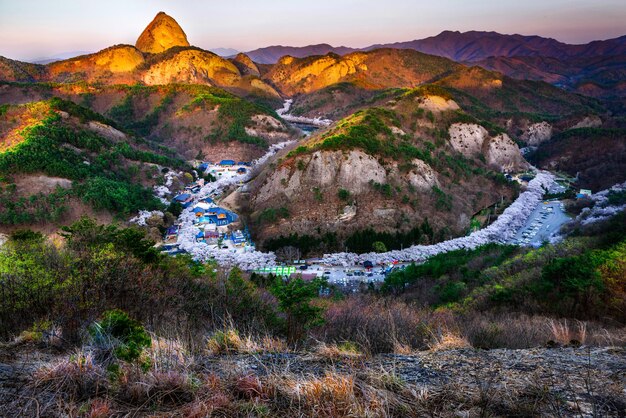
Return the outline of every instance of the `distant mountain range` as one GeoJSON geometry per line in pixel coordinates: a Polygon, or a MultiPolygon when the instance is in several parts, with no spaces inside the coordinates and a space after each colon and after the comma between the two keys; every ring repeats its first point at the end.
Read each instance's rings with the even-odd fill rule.
{"type": "Polygon", "coordinates": [[[626,35],[618,38],[577,45],[563,43],[551,38],[546,38],[539,36],[507,35],[495,32],[473,31],[466,32],[450,31],[445,31],[435,36],[413,41],[374,45],[361,49],[342,46],[336,47],[326,44],[318,44],[301,47],[273,46],[258,49],[245,53],[256,62],[263,64],[274,64],[283,56],[288,55],[298,58],[314,55],[324,55],[331,52],[341,55],[361,50],[366,51],[383,48],[410,49],[429,54],[441,56],[460,62],[473,62],[496,56],[501,57],[537,56],[563,59],[588,57],[626,55],[626,35]]]}

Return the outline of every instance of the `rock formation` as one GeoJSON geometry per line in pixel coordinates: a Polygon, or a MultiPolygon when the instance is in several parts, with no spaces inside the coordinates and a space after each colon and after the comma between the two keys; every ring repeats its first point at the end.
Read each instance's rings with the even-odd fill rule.
{"type": "Polygon", "coordinates": [[[150,24],[146,28],[139,37],[135,45],[140,51],[148,53],[160,53],[176,46],[190,46],[184,31],[174,19],[163,12],[159,12],[150,24]]]}
{"type": "Polygon", "coordinates": [[[477,124],[455,123],[449,127],[450,142],[451,146],[458,152],[469,158],[481,155],[485,158],[488,164],[501,170],[509,171],[522,169],[527,167],[527,163],[523,158],[516,143],[505,133],[500,134],[492,138],[485,128],[477,124]]]}
{"type": "Polygon", "coordinates": [[[552,136],[553,130],[552,126],[549,123],[544,121],[545,122],[536,123],[528,127],[528,129],[522,134],[521,139],[526,142],[530,146],[536,146],[543,142],[550,140],[552,136]]]}

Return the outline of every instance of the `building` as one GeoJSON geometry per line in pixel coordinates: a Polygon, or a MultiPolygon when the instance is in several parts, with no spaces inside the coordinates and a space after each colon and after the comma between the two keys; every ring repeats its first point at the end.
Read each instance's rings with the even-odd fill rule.
{"type": "Polygon", "coordinates": [[[237,174],[246,174],[247,170],[246,168],[242,167],[241,167],[237,169],[237,174]]]}
{"type": "Polygon", "coordinates": [[[165,239],[166,241],[175,239],[178,237],[179,229],[180,229],[179,225],[173,225],[166,229],[165,235],[165,239]]]}
{"type": "Polygon", "coordinates": [[[588,198],[590,198],[592,194],[592,191],[588,189],[580,189],[579,193],[576,195],[577,199],[588,198]]]}
{"type": "Polygon", "coordinates": [[[197,218],[195,222],[197,225],[201,225],[214,224],[218,226],[226,226],[234,222],[238,219],[237,215],[225,209],[217,207],[213,207],[206,210],[199,215],[197,213],[197,218]]]}
{"type": "Polygon", "coordinates": [[[174,199],[173,201],[179,203],[184,207],[182,208],[188,208],[193,202],[193,198],[191,194],[187,193],[182,193],[184,194],[177,195],[174,199]]]}
{"type": "Polygon", "coordinates": [[[238,230],[234,231],[231,235],[231,239],[233,242],[235,246],[243,246],[246,244],[247,240],[242,231],[238,230]]]}
{"type": "Polygon", "coordinates": [[[196,236],[196,241],[199,242],[203,242],[209,244],[216,244],[218,241],[220,235],[218,231],[216,230],[205,229],[205,230],[199,232],[196,236]]]}
{"type": "Polygon", "coordinates": [[[203,162],[197,167],[197,171],[198,171],[201,173],[205,173],[209,167],[209,163],[205,162],[203,162]]]}
{"type": "Polygon", "coordinates": [[[220,161],[219,165],[223,167],[232,167],[236,165],[235,161],[233,160],[224,160],[220,161]]]}

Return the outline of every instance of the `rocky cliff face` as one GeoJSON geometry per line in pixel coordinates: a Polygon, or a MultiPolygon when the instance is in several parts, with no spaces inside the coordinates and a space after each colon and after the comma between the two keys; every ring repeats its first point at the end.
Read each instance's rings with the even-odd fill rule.
{"type": "Polygon", "coordinates": [[[184,31],[174,19],[163,12],[159,12],[153,20],[145,29],[139,37],[136,43],[136,48],[143,52],[150,53],[160,53],[165,51],[170,48],[177,46],[190,46],[184,31]]]}
{"type": "Polygon", "coordinates": [[[527,130],[522,134],[521,139],[531,146],[536,146],[542,143],[551,139],[553,132],[553,128],[549,123],[544,121],[539,123],[533,124],[527,128],[527,130]]]}
{"type": "Polygon", "coordinates": [[[176,82],[180,83],[224,85],[233,85],[237,84],[240,78],[240,74],[237,68],[230,62],[212,53],[200,50],[191,49],[181,51],[172,56],[160,61],[153,65],[143,73],[142,78],[143,82],[150,85],[159,85],[172,83],[176,82]]]}
{"type": "Polygon", "coordinates": [[[482,155],[486,160],[488,164],[500,170],[511,171],[517,171],[526,168],[527,164],[523,158],[516,143],[505,133],[492,137],[485,128],[477,124],[455,123],[449,127],[450,144],[454,149],[466,157],[471,158],[482,155]]]}

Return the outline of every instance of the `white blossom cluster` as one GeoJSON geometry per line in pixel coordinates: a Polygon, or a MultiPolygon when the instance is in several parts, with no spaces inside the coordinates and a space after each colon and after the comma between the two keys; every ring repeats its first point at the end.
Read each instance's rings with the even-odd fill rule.
{"type": "Polygon", "coordinates": [[[307,124],[320,127],[324,127],[328,126],[334,122],[328,119],[316,118],[310,118],[299,116],[292,115],[288,113],[290,110],[293,103],[293,99],[289,99],[284,102],[283,108],[276,110],[276,113],[280,116],[286,121],[294,123],[298,123],[307,124]]]}
{"type": "Polygon", "coordinates": [[[591,196],[591,200],[594,202],[594,206],[590,208],[584,208],[575,220],[576,221],[580,221],[581,225],[586,225],[605,220],[618,214],[626,209],[626,204],[612,206],[608,200],[608,196],[611,191],[616,192],[621,192],[626,191],[626,182],[614,185],[609,189],[604,190],[594,194],[591,196]]]}
{"type": "Polygon", "coordinates": [[[416,245],[403,250],[396,250],[383,253],[370,253],[364,254],[344,253],[326,254],[321,260],[322,264],[348,266],[361,264],[365,261],[370,261],[375,264],[386,263],[396,260],[403,262],[420,262],[430,257],[438,254],[461,249],[473,249],[485,244],[496,242],[504,242],[513,237],[524,224],[532,212],[542,200],[545,191],[549,189],[554,182],[554,178],[549,172],[539,172],[535,178],[529,182],[527,190],[520,194],[518,198],[501,214],[495,222],[483,229],[475,232],[465,237],[461,237],[431,245],[416,245]]]}
{"type": "Polygon", "coordinates": [[[136,224],[140,226],[146,226],[147,224],[147,220],[152,217],[155,216],[159,216],[161,219],[164,215],[164,213],[160,211],[147,211],[143,210],[139,212],[138,216],[137,216],[133,218],[128,222],[136,224]]]}

